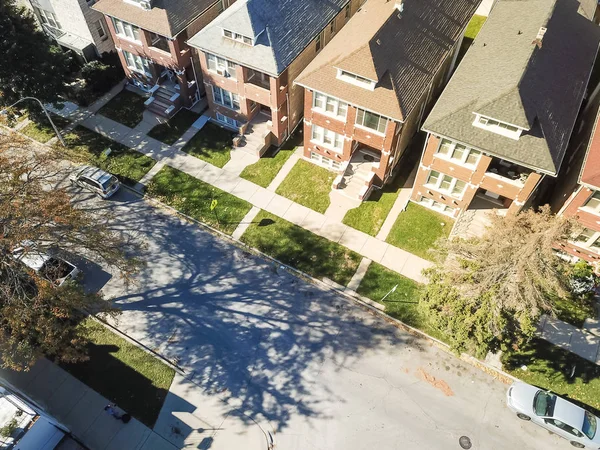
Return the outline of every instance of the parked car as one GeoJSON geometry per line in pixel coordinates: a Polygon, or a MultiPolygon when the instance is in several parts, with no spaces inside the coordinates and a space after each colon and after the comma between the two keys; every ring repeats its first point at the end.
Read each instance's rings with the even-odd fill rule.
{"type": "Polygon", "coordinates": [[[38,249],[34,242],[23,242],[21,246],[13,250],[12,254],[16,259],[29,268],[48,280],[57,286],[61,286],[69,280],[76,280],[81,272],[76,266],[65,260],[55,256],[51,256],[38,249]]]}
{"type": "Polygon", "coordinates": [[[553,393],[528,384],[523,382],[514,382],[508,390],[507,395],[507,403],[510,408],[517,413],[517,417],[523,420],[530,421],[570,441],[571,445],[578,448],[585,448],[600,449],[600,433],[597,433],[597,425],[600,419],[591,413],[553,393]]]}
{"type": "Polygon", "coordinates": [[[84,166],[77,169],[77,170],[70,178],[71,183],[78,185],[96,194],[105,200],[110,197],[118,191],[120,187],[120,181],[113,175],[96,167],[90,166],[84,166]]]}

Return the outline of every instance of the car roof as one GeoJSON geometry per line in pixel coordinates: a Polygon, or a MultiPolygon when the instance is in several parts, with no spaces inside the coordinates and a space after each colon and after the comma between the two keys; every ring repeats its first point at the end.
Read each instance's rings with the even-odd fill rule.
{"type": "Polygon", "coordinates": [[[44,263],[45,263],[52,258],[45,253],[35,250],[30,250],[25,254],[16,258],[21,262],[31,269],[38,271],[43,267],[44,263]]]}
{"type": "Polygon", "coordinates": [[[85,176],[102,184],[109,180],[112,176],[111,174],[101,169],[91,166],[84,166],[79,173],[79,176],[85,176]]]}
{"type": "Polygon", "coordinates": [[[554,408],[553,418],[572,426],[576,427],[580,429],[583,423],[585,413],[584,409],[562,398],[557,396],[554,408]]]}

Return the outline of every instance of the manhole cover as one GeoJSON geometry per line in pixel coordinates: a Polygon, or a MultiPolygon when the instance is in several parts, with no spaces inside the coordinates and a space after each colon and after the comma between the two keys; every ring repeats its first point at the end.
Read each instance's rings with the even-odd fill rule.
{"type": "Polygon", "coordinates": [[[470,438],[466,436],[461,436],[459,439],[459,443],[462,448],[465,449],[469,449],[473,446],[472,445],[470,438]]]}

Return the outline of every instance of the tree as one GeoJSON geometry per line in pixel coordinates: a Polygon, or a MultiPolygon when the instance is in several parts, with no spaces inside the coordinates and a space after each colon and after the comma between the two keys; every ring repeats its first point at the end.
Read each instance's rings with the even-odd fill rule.
{"type": "Polygon", "coordinates": [[[50,40],[38,27],[32,14],[21,7],[17,6],[15,0],[0,0],[0,105],[7,106],[26,96],[32,96],[39,99],[44,103],[51,103],[59,101],[59,95],[65,92],[65,78],[68,72],[69,58],[58,46],[52,44],[50,40]]]}
{"type": "Polygon", "coordinates": [[[570,265],[556,256],[555,244],[570,238],[577,228],[576,222],[571,219],[551,214],[549,207],[545,206],[536,211],[530,209],[517,214],[504,217],[493,215],[491,225],[483,237],[466,240],[457,239],[440,243],[440,254],[447,254],[445,259],[440,258],[433,268],[428,270],[429,283],[424,290],[423,303],[437,326],[450,337],[455,350],[473,353],[481,357],[489,351],[517,346],[534,334],[541,313],[554,313],[554,299],[570,297],[570,265]]]}
{"type": "Polygon", "coordinates": [[[36,248],[29,244],[30,252],[42,252],[48,254],[66,255],[65,261],[77,255],[107,266],[128,280],[139,265],[138,261],[127,256],[138,249],[135,237],[124,237],[109,229],[110,217],[100,222],[93,211],[75,207],[67,191],[61,187],[56,187],[56,179],[65,179],[54,154],[46,150],[36,153],[32,151],[31,143],[12,134],[0,134],[0,358],[3,366],[18,369],[25,368],[33,362],[39,352],[66,362],[74,362],[85,358],[86,337],[80,322],[88,312],[104,315],[114,315],[118,312],[100,294],[87,292],[77,283],[70,282],[58,286],[23,264],[13,251],[27,243],[34,243],[36,248]]]}

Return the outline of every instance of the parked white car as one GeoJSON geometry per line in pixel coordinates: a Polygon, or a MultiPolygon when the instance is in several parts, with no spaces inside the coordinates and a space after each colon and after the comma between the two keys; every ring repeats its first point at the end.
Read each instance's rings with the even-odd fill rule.
{"type": "Polygon", "coordinates": [[[70,280],[76,280],[81,272],[76,266],[61,258],[49,255],[38,249],[34,242],[24,242],[12,252],[13,257],[29,268],[48,280],[57,286],[61,286],[66,282],[70,280]]]}
{"type": "Polygon", "coordinates": [[[578,448],[600,449],[600,433],[596,433],[599,420],[596,416],[580,407],[554,394],[523,382],[514,382],[507,392],[507,404],[515,412],[520,419],[532,422],[570,441],[571,445],[578,448]]]}
{"type": "Polygon", "coordinates": [[[71,184],[78,185],[94,193],[104,199],[108,198],[115,194],[120,189],[120,182],[115,176],[105,171],[95,167],[89,166],[82,166],[76,170],[70,178],[71,184]]]}

